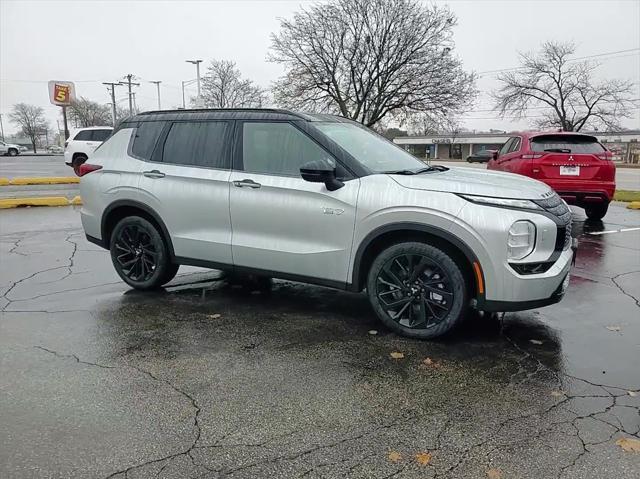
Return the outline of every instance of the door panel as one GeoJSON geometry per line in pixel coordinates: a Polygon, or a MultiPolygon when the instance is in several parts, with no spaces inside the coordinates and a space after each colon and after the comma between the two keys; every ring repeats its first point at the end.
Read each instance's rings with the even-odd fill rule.
{"type": "Polygon", "coordinates": [[[345,186],[333,192],[327,190],[323,183],[310,183],[298,177],[276,176],[235,171],[231,175],[230,200],[233,236],[232,240],[234,265],[342,282],[346,282],[353,236],[357,201],[360,179],[353,179],[345,182],[345,186]],[[254,186],[249,186],[245,180],[254,181],[254,186]],[[241,182],[242,186],[235,186],[232,182],[241,182]]]}
{"type": "MultiPolygon", "coordinates": [[[[194,121],[190,122],[174,122],[164,128],[151,157],[153,161],[146,162],[140,178],[140,188],[147,197],[146,201],[162,218],[171,236],[175,255],[188,258],[220,263],[231,264],[231,225],[229,213],[230,146],[233,130],[233,123],[222,121],[194,121]]],[[[145,131],[152,135],[157,135],[159,129],[150,127],[147,131],[139,127],[136,141],[145,131]]],[[[141,144],[153,146],[156,142],[150,142],[142,137],[141,144]]],[[[135,142],[132,150],[137,150],[135,142]]]]}

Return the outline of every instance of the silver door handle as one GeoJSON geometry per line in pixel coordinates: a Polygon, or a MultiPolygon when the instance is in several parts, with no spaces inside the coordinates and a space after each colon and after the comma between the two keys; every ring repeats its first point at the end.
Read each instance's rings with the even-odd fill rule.
{"type": "Polygon", "coordinates": [[[239,187],[243,187],[258,188],[262,187],[260,186],[262,185],[250,179],[245,179],[243,180],[239,180],[233,181],[234,186],[239,187]]]}
{"type": "Polygon", "coordinates": [[[150,170],[152,171],[147,171],[143,172],[143,174],[145,177],[152,178],[161,178],[165,177],[165,174],[157,170],[150,170]]]}

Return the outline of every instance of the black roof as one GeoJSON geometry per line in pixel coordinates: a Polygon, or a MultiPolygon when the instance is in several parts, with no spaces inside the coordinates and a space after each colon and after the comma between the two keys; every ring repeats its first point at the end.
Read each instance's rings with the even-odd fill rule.
{"type": "Polygon", "coordinates": [[[124,122],[182,120],[210,120],[214,119],[241,120],[277,120],[284,121],[288,120],[317,121],[350,121],[344,118],[335,115],[294,112],[283,109],[252,108],[242,109],[235,108],[233,109],[188,109],[172,110],[150,111],[141,113],[133,116],[126,119],[124,122]]]}

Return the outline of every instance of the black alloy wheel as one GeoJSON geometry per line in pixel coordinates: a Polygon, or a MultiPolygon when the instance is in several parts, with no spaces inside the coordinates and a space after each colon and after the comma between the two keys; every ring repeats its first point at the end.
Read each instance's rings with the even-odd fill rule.
{"type": "Polygon", "coordinates": [[[407,336],[423,338],[429,338],[441,335],[453,328],[459,321],[466,303],[466,288],[463,276],[455,261],[444,252],[432,246],[420,243],[405,243],[391,247],[381,253],[372,266],[367,287],[370,300],[380,319],[392,329],[407,336]]]}

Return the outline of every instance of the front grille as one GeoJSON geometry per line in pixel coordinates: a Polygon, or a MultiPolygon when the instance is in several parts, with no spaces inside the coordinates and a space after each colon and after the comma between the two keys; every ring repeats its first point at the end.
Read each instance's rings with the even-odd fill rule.
{"type": "Polygon", "coordinates": [[[555,216],[558,220],[558,228],[555,247],[556,252],[568,249],[571,244],[571,233],[572,229],[571,218],[571,212],[566,203],[562,200],[558,194],[554,192],[553,195],[548,198],[537,200],[534,202],[545,210],[555,216]]]}

